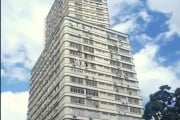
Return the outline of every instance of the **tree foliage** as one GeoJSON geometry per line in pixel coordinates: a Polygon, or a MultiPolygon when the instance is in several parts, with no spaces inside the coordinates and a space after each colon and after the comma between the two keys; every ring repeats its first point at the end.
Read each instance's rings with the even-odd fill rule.
{"type": "Polygon", "coordinates": [[[159,88],[160,90],[155,93],[150,95],[150,100],[145,106],[145,108],[143,118],[146,120],[153,120],[151,119],[160,120],[180,120],[180,88],[177,88],[174,93],[169,91],[172,88],[167,85],[164,85],[159,88]]]}

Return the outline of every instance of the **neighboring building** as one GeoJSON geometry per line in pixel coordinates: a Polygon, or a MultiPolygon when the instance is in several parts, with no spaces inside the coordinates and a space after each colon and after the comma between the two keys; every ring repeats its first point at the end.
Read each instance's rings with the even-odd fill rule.
{"type": "Polygon", "coordinates": [[[140,93],[132,56],[132,53],[129,41],[129,36],[125,34],[115,31],[109,28],[109,24],[107,8],[107,0],[55,0],[55,1],[46,19],[46,34],[45,47],[32,70],[32,75],[30,83],[29,101],[28,108],[28,120],[141,120],[142,112],[142,107],[140,93]]]}

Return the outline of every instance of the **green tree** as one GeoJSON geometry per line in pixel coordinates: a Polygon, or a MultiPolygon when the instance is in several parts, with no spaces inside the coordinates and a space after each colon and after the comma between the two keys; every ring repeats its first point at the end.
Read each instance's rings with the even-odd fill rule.
{"type": "Polygon", "coordinates": [[[159,88],[160,90],[156,92],[155,93],[150,95],[150,100],[145,106],[145,108],[143,118],[146,120],[153,120],[151,119],[160,120],[180,120],[180,88],[177,88],[174,93],[169,91],[172,88],[167,85],[164,85],[159,88]]]}

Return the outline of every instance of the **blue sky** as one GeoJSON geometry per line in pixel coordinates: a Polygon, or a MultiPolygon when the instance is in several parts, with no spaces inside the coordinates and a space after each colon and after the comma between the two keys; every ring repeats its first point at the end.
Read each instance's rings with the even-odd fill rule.
{"type": "MultiPolygon", "coordinates": [[[[178,12],[180,11],[180,0],[108,0],[108,5],[112,29],[129,34],[133,51],[139,85],[141,90],[141,94],[143,98],[143,102],[146,102],[150,93],[157,91],[160,85],[168,84],[174,89],[180,86],[180,17],[178,12]]],[[[1,44],[1,79],[2,87],[1,85],[2,107],[2,120],[15,120],[13,119],[24,120],[26,117],[27,103],[28,95],[30,72],[31,69],[41,52],[44,45],[44,20],[52,4],[53,0],[18,0],[14,1],[10,0],[4,0],[2,3],[2,13],[1,44]],[[11,107],[17,105],[21,107],[11,107]]]]}

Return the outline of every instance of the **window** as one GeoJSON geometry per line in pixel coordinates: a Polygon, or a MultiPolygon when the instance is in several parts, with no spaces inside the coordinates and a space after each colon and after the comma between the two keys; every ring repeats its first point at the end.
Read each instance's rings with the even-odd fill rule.
{"type": "Polygon", "coordinates": [[[85,104],[85,99],[76,97],[71,97],[71,103],[72,103],[85,104]]]}
{"type": "Polygon", "coordinates": [[[107,32],[108,33],[106,33],[108,38],[116,38],[116,34],[107,32]]]}
{"type": "Polygon", "coordinates": [[[70,64],[74,66],[77,66],[82,67],[83,66],[82,62],[83,63],[82,61],[74,58],[70,58],[70,64]]]}
{"type": "Polygon", "coordinates": [[[81,78],[71,76],[70,79],[71,82],[79,84],[83,84],[83,79],[81,78]]]}
{"type": "Polygon", "coordinates": [[[111,97],[115,96],[113,94],[109,93],[108,92],[107,96],[111,97]]]}
{"type": "Polygon", "coordinates": [[[72,42],[70,42],[70,47],[77,48],[75,49],[82,50],[82,46],[79,44],[72,42]]]}
{"type": "Polygon", "coordinates": [[[108,39],[108,41],[107,39],[108,43],[115,45],[117,44],[117,41],[116,40],[108,39]]]}
{"type": "Polygon", "coordinates": [[[135,74],[133,73],[124,71],[124,78],[129,78],[127,77],[134,78],[135,78],[135,74]]]}
{"type": "Polygon", "coordinates": [[[84,39],[84,43],[91,45],[93,45],[93,40],[84,39]]]}
{"type": "Polygon", "coordinates": [[[132,98],[128,97],[128,102],[132,104],[139,104],[139,100],[135,98],[132,98]]]}
{"type": "Polygon", "coordinates": [[[101,8],[96,8],[97,13],[103,13],[103,9],[101,8]]]}
{"type": "Polygon", "coordinates": [[[130,107],[130,112],[135,113],[139,113],[137,114],[141,113],[141,109],[140,108],[130,107]]]}
{"type": "Polygon", "coordinates": [[[100,118],[100,112],[96,111],[88,110],[86,112],[88,117],[93,118],[100,118]]]}
{"type": "Polygon", "coordinates": [[[127,41],[126,37],[120,36],[118,34],[117,38],[118,36],[118,40],[127,41]]]}
{"type": "Polygon", "coordinates": [[[82,74],[83,72],[84,71],[78,68],[71,68],[71,72],[75,73],[79,73],[82,74]]]}
{"type": "Polygon", "coordinates": [[[93,63],[85,62],[85,67],[88,68],[92,69],[96,69],[96,65],[93,63]]]}
{"type": "Polygon", "coordinates": [[[82,2],[82,0],[75,0],[75,4],[80,4],[81,5],[80,3],[82,2]],[[80,2],[80,3],[79,3],[80,2]]]}
{"type": "Polygon", "coordinates": [[[115,54],[110,53],[112,54],[110,54],[111,59],[114,59],[119,60],[119,55],[115,54]]]}
{"type": "Polygon", "coordinates": [[[93,55],[85,54],[84,53],[84,58],[89,60],[94,61],[95,57],[93,55]]]}
{"type": "Polygon", "coordinates": [[[126,90],[129,95],[138,95],[138,91],[133,89],[128,89],[126,90]]]}
{"type": "Polygon", "coordinates": [[[113,52],[117,52],[118,51],[118,47],[116,47],[108,45],[108,49],[113,52]]]}
{"type": "MultiPolygon", "coordinates": [[[[90,26],[84,25],[81,27],[86,30],[91,30],[92,28],[90,26]]],[[[87,12],[88,12],[88,11],[87,10],[87,12]]]]}
{"type": "Polygon", "coordinates": [[[83,16],[79,14],[75,14],[75,17],[79,19],[82,19],[83,17],[83,16]]]}
{"type": "Polygon", "coordinates": [[[95,86],[93,87],[97,86],[97,82],[96,81],[86,80],[86,85],[91,86],[95,86]]]}
{"type": "Polygon", "coordinates": [[[104,74],[98,73],[98,76],[103,77],[104,77],[104,74]]]}
{"type": "Polygon", "coordinates": [[[97,107],[99,106],[99,102],[94,100],[88,100],[87,98],[86,103],[86,104],[90,106],[97,107]]]}
{"type": "Polygon", "coordinates": [[[102,0],[94,0],[97,2],[102,2],[102,0]]]}
{"type": "Polygon", "coordinates": [[[115,98],[116,102],[117,101],[123,102],[126,101],[126,97],[124,96],[116,95],[115,98]]]}
{"type": "Polygon", "coordinates": [[[130,57],[122,56],[121,55],[121,59],[122,61],[131,62],[131,58],[130,57]]]}
{"type": "Polygon", "coordinates": [[[120,63],[116,61],[110,60],[110,65],[116,66],[120,66],[120,63]]]}
{"type": "Polygon", "coordinates": [[[128,40],[124,37],[122,37],[123,42],[124,41],[126,41],[128,40]]]}
{"type": "Polygon", "coordinates": [[[104,21],[104,19],[96,19],[100,21],[104,21]]]}
{"type": "Polygon", "coordinates": [[[105,16],[104,15],[103,13],[97,13],[95,14],[101,17],[105,16]]]}
{"type": "Polygon", "coordinates": [[[99,82],[99,85],[105,85],[105,83],[101,82],[99,82]]]}
{"type": "Polygon", "coordinates": [[[117,69],[113,68],[111,68],[111,73],[116,74],[117,73],[117,69]]]}
{"type": "Polygon", "coordinates": [[[102,115],[108,115],[110,113],[102,112],[102,115]]]}
{"type": "Polygon", "coordinates": [[[125,82],[130,86],[137,86],[137,82],[128,80],[126,78],[125,82]]]}
{"type": "Polygon", "coordinates": [[[110,84],[106,84],[106,86],[111,87],[113,86],[110,84]]]}
{"type": "Polygon", "coordinates": [[[86,46],[84,46],[84,51],[91,52],[89,53],[94,53],[94,48],[86,46]]]}
{"type": "Polygon", "coordinates": [[[82,109],[72,108],[72,114],[76,116],[85,116],[85,110],[82,109]]]}
{"type": "Polygon", "coordinates": [[[84,94],[84,89],[82,88],[75,87],[71,87],[71,92],[80,94],[84,94]]]}
{"type": "Polygon", "coordinates": [[[107,119],[109,114],[109,113],[104,112],[103,111],[101,115],[102,119],[107,119]]]}
{"type": "Polygon", "coordinates": [[[133,66],[128,64],[122,64],[122,68],[124,68],[132,70],[133,68],[133,66]]]}
{"type": "Polygon", "coordinates": [[[86,90],[86,95],[94,96],[98,96],[98,91],[87,89],[86,90]]]}
{"type": "Polygon", "coordinates": [[[82,58],[82,53],[78,51],[70,50],[70,55],[74,55],[73,56],[82,58]]]}
{"type": "Polygon", "coordinates": [[[116,86],[114,88],[116,92],[126,93],[125,92],[125,88],[124,87],[116,86]]]}
{"type": "Polygon", "coordinates": [[[122,72],[120,69],[111,68],[111,73],[118,75],[116,76],[121,76],[122,72]]]}
{"type": "Polygon", "coordinates": [[[116,114],[111,114],[113,113],[109,114],[112,116],[116,116],[116,114]]]}
{"type": "Polygon", "coordinates": [[[83,35],[88,38],[91,39],[92,39],[92,33],[89,32],[91,31],[85,32],[87,31],[83,31],[83,35]]]}
{"type": "Polygon", "coordinates": [[[129,110],[128,111],[128,106],[118,105],[118,109],[123,112],[128,112],[129,110]]]}
{"type": "Polygon", "coordinates": [[[81,7],[77,7],[76,9],[75,7],[75,12],[82,12],[82,8],[81,7]]]}
{"type": "Polygon", "coordinates": [[[106,102],[101,102],[101,104],[105,105],[109,104],[106,102]]]}
{"type": "Polygon", "coordinates": [[[130,55],[130,51],[128,50],[123,49],[119,48],[120,53],[130,55]]]}

